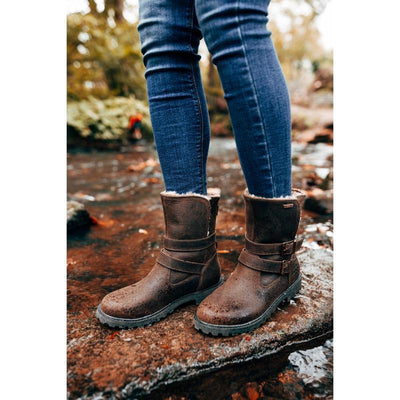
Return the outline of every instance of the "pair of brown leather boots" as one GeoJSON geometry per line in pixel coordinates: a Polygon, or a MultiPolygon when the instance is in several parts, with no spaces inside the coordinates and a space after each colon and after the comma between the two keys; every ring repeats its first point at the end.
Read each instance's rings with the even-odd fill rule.
{"type": "Polygon", "coordinates": [[[245,191],[244,195],[246,210],[246,228],[245,247],[240,254],[236,268],[224,284],[220,272],[215,235],[215,227],[218,208],[219,194],[212,193],[208,196],[190,195],[161,194],[164,213],[166,232],[164,239],[164,245],[153,268],[145,278],[134,284],[115,291],[105,296],[97,310],[97,316],[101,322],[112,327],[131,328],[149,325],[165,317],[182,304],[194,301],[199,305],[194,320],[195,328],[207,334],[229,336],[251,331],[264,323],[281,303],[293,297],[300,290],[301,280],[299,264],[295,252],[301,247],[301,242],[295,239],[300,219],[301,209],[305,196],[301,191],[294,189],[291,197],[271,199],[256,197],[245,191]]]}

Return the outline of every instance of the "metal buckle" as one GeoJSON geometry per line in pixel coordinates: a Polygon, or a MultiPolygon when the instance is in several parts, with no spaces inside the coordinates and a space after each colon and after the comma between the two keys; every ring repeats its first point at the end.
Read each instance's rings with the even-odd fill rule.
{"type": "Polygon", "coordinates": [[[281,263],[281,272],[280,270],[281,275],[283,275],[287,273],[288,271],[288,260],[282,260],[281,263]]]}

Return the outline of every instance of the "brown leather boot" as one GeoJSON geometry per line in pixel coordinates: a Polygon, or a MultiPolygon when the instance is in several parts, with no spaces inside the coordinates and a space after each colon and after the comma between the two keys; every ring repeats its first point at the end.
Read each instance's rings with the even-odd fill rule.
{"type": "Polygon", "coordinates": [[[194,301],[198,304],[217,287],[222,283],[219,262],[217,256],[215,236],[215,225],[218,208],[219,193],[210,194],[208,198],[197,195],[181,195],[162,193],[161,197],[164,213],[166,232],[164,239],[164,247],[161,251],[154,266],[147,276],[139,282],[115,291],[105,296],[98,308],[96,314],[100,321],[112,327],[127,328],[139,327],[151,324],[165,317],[176,309],[179,305],[194,301]]]}
{"type": "Polygon", "coordinates": [[[279,198],[269,199],[252,196],[246,190],[244,194],[246,209],[246,244],[240,255],[237,266],[226,282],[203,301],[198,307],[194,322],[196,328],[207,334],[229,336],[251,331],[263,324],[271,315],[281,303],[292,298],[301,288],[301,278],[298,261],[295,253],[300,247],[302,241],[295,240],[300,218],[301,208],[305,198],[304,194],[299,190],[294,189],[290,198],[279,198]]]}

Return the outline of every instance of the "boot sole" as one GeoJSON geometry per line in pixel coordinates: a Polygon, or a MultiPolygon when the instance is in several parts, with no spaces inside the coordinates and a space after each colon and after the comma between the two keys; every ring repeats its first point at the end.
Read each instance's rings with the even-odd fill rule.
{"type": "Polygon", "coordinates": [[[96,316],[101,323],[113,328],[135,328],[153,325],[152,324],[159,321],[172,313],[175,309],[181,305],[195,301],[196,305],[197,305],[223,283],[222,277],[219,282],[215,285],[203,290],[185,295],[175,300],[163,308],[154,313],[147,316],[132,319],[126,318],[120,318],[111,316],[103,312],[100,305],[98,307],[96,311],[96,316]]]}
{"type": "Polygon", "coordinates": [[[270,317],[280,304],[291,299],[300,291],[301,285],[301,275],[299,278],[278,297],[266,310],[262,315],[251,321],[242,324],[230,325],[224,325],[210,324],[202,321],[197,317],[197,313],[194,317],[194,327],[198,330],[205,334],[215,336],[232,336],[247,332],[251,332],[266,322],[266,320],[270,317]]]}

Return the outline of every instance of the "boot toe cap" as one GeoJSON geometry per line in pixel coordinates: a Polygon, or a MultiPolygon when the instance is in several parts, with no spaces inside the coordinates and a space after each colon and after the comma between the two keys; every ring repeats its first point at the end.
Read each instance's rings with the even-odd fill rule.
{"type": "Polygon", "coordinates": [[[249,321],[256,317],[252,311],[243,304],[235,303],[236,302],[229,303],[209,301],[203,301],[199,306],[196,313],[197,317],[201,322],[214,325],[235,325],[244,323],[249,321]]]}
{"type": "Polygon", "coordinates": [[[100,304],[101,311],[109,316],[117,318],[132,318],[132,308],[127,300],[126,295],[124,288],[110,293],[104,297],[100,304]]]}

